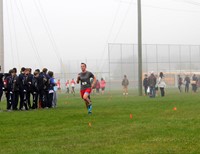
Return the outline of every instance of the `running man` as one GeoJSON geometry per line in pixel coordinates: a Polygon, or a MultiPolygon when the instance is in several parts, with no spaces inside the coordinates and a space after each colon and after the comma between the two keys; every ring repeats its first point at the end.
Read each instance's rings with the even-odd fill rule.
{"type": "Polygon", "coordinates": [[[96,77],[90,72],[86,70],[86,66],[87,67],[85,63],[81,63],[81,68],[82,72],[78,74],[77,81],[77,83],[78,85],[80,81],[81,86],[80,93],[83,100],[85,101],[86,107],[88,110],[88,114],[91,114],[92,112],[92,103],[90,99],[90,94],[92,90],[93,89],[96,82],[96,77]],[[93,80],[92,84],[91,82],[91,77],[93,80]]]}

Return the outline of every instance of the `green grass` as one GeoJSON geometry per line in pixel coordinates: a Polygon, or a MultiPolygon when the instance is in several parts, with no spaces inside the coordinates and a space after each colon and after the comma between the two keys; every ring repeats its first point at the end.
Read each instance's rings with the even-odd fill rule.
{"type": "MultiPolygon", "coordinates": [[[[52,109],[11,112],[0,112],[0,154],[64,154],[68,153],[89,154],[98,154],[105,153],[110,154],[114,153],[135,154],[189,154],[189,153],[196,154],[200,153],[200,98],[199,94],[180,94],[177,92],[168,90],[167,96],[163,98],[159,97],[152,99],[145,97],[136,96],[135,92],[130,92],[128,98],[123,97],[121,93],[115,92],[101,96],[92,96],[93,106],[93,116],[88,116],[83,102],[79,97],[67,96],[64,93],[59,96],[58,108],[52,109]],[[130,114],[134,116],[130,120],[130,114]],[[176,112],[172,109],[176,107],[176,112]],[[91,123],[91,128],[87,123],[91,123]]],[[[5,102],[1,102],[0,107],[5,109],[5,102]]]]}

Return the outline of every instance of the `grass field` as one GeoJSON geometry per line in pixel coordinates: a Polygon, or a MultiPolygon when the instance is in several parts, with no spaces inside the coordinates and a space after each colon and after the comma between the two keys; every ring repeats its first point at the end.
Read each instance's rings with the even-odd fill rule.
{"type": "MultiPolygon", "coordinates": [[[[64,154],[68,153],[87,154],[99,154],[104,153],[111,154],[115,153],[134,154],[196,154],[200,153],[200,94],[180,94],[177,92],[168,90],[167,96],[163,98],[159,97],[152,99],[145,97],[138,97],[132,91],[126,99],[120,92],[115,92],[101,96],[92,96],[93,106],[93,115],[89,116],[85,107],[78,95],[74,97],[63,94],[59,95],[58,107],[56,109],[34,110],[30,111],[4,112],[0,112],[0,154],[64,154]],[[172,110],[175,106],[177,110],[172,110]],[[132,113],[132,119],[129,117],[132,113]]],[[[5,102],[1,102],[0,107],[5,109],[5,102]]]]}

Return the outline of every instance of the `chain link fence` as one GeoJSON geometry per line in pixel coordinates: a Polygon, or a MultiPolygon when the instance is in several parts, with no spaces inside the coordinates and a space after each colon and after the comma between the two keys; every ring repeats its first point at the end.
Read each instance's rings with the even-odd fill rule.
{"type": "MultiPolygon", "coordinates": [[[[142,56],[143,64],[143,74],[149,74],[152,70],[157,76],[160,72],[164,72],[165,76],[166,83],[168,87],[177,87],[177,75],[180,74],[183,78],[186,74],[191,76],[194,74],[200,75],[200,45],[181,45],[159,44],[145,44],[142,46],[143,50],[142,56]]],[[[124,75],[127,75],[130,82],[129,88],[138,88],[138,44],[108,44],[109,74],[109,81],[111,89],[121,88],[121,81],[124,75]]]]}
{"type": "MultiPolygon", "coordinates": [[[[76,79],[77,76],[80,71],[80,63],[85,62],[88,67],[87,69],[95,74],[99,80],[103,77],[107,83],[107,89],[113,90],[117,90],[122,89],[121,83],[124,75],[128,75],[127,76],[130,82],[129,89],[134,89],[138,87],[138,48],[137,44],[108,44],[108,58],[103,60],[101,59],[93,60],[95,59],[75,60],[71,60],[67,62],[63,68],[64,71],[60,73],[55,73],[55,77],[61,80],[61,88],[65,89],[66,80],[76,79]]],[[[186,74],[191,76],[194,74],[200,75],[200,45],[181,45],[159,44],[144,44],[142,56],[143,56],[143,74],[149,74],[152,70],[157,75],[162,71],[165,75],[166,83],[168,87],[177,87],[177,77],[179,74],[184,78],[186,74]]],[[[79,85],[76,85],[76,89],[79,90],[79,85]]]]}

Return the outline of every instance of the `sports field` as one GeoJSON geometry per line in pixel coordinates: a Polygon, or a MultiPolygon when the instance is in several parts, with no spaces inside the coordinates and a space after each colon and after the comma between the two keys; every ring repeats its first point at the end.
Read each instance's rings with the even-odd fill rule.
{"type": "MultiPolygon", "coordinates": [[[[121,92],[112,92],[103,96],[99,95],[92,96],[93,106],[93,115],[88,115],[84,104],[78,96],[68,96],[65,94],[60,94],[59,97],[58,107],[55,109],[50,109],[26,111],[8,112],[0,112],[0,154],[64,154],[68,153],[87,154],[111,154],[115,153],[124,154],[188,154],[196,154],[200,153],[200,93],[179,94],[176,90],[167,90],[167,96],[163,98],[159,97],[152,99],[145,97],[140,97],[134,92],[130,92],[127,98],[123,96],[121,92]]],[[[5,109],[5,102],[1,102],[0,107],[5,109]]]]}

